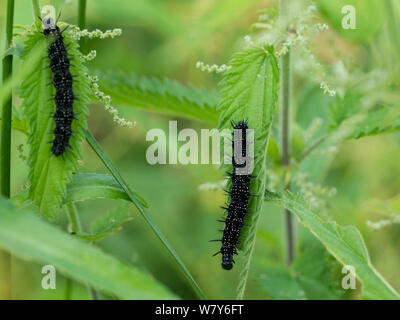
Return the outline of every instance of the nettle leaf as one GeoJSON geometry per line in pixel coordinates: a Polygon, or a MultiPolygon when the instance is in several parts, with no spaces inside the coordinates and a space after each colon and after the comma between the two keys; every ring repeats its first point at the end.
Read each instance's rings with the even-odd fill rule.
{"type": "Polygon", "coordinates": [[[123,224],[133,219],[133,218],[129,212],[130,203],[125,203],[111,210],[105,214],[99,217],[91,223],[90,228],[90,233],[86,234],[79,234],[80,237],[86,240],[96,242],[112,234],[117,231],[121,230],[123,224]]]}
{"type": "Polygon", "coordinates": [[[342,121],[338,127],[333,129],[329,134],[328,142],[331,144],[337,144],[348,139],[357,139],[366,136],[368,136],[389,133],[400,130],[400,109],[398,108],[386,106],[381,106],[368,111],[360,112],[342,121]]]}
{"type": "MultiPolygon", "coordinates": [[[[63,201],[64,204],[96,199],[124,200],[132,203],[131,199],[124,190],[112,176],[102,174],[88,173],[78,173],[73,175],[72,182],[67,185],[67,194],[63,201]]],[[[30,204],[32,202],[29,198],[29,190],[24,190],[13,197],[14,202],[19,206],[26,204],[30,204]]],[[[134,191],[132,191],[142,206],[148,208],[147,202],[139,195],[134,191]]]]}
{"type": "Polygon", "coordinates": [[[363,297],[367,299],[400,299],[399,294],[386,281],[373,266],[370,260],[368,252],[361,234],[354,226],[341,227],[334,222],[326,222],[322,220],[315,214],[309,210],[307,205],[303,199],[290,193],[274,193],[266,191],[265,196],[265,200],[275,203],[289,210],[297,216],[298,220],[318,238],[326,248],[338,261],[344,265],[349,265],[354,267],[357,276],[363,286],[363,297]]]}
{"type": "Polygon", "coordinates": [[[340,290],[340,285],[341,279],[336,278],[338,274],[342,277],[340,264],[336,261],[318,241],[315,237],[311,242],[307,241],[299,251],[295,260],[290,267],[272,266],[263,266],[261,274],[258,279],[258,283],[261,289],[272,299],[299,300],[335,300],[344,298],[344,290],[340,290]]]}
{"type": "MultiPolygon", "coordinates": [[[[28,143],[30,147],[29,157],[30,197],[39,208],[40,214],[48,218],[53,218],[56,211],[66,193],[66,185],[71,181],[73,172],[77,170],[78,166],[77,160],[81,158],[81,150],[80,143],[84,138],[83,131],[87,126],[85,116],[88,112],[86,105],[89,101],[90,86],[86,76],[87,70],[82,61],[78,48],[78,43],[71,38],[68,33],[64,31],[64,44],[69,45],[68,52],[70,57],[73,61],[71,68],[71,73],[76,76],[73,87],[74,95],[79,97],[74,102],[73,108],[78,119],[72,122],[73,137],[71,137],[67,154],[57,157],[52,155],[49,141],[53,139],[54,121],[51,117],[55,110],[55,104],[52,98],[55,90],[53,86],[48,84],[52,82],[52,74],[48,67],[49,63],[48,59],[42,59],[25,79],[21,86],[21,96],[24,100],[23,105],[26,118],[29,124],[29,132],[28,143]]],[[[44,38],[43,34],[37,32],[25,36],[23,60],[29,58],[29,52],[35,48],[37,42],[44,38]]],[[[43,57],[47,56],[47,50],[43,49],[43,57]]]]}
{"type": "Polygon", "coordinates": [[[376,107],[366,109],[361,107],[363,95],[358,93],[347,93],[342,97],[335,97],[335,101],[331,104],[329,109],[330,125],[330,132],[333,137],[339,137],[339,141],[345,139],[357,139],[366,136],[374,135],[396,131],[400,129],[400,113],[398,108],[393,106],[374,106],[376,107]]]}
{"type": "Polygon", "coordinates": [[[114,257],[105,253],[100,249],[62,231],[27,210],[17,210],[11,200],[0,199],[0,247],[5,250],[22,259],[39,263],[53,265],[57,271],[72,279],[89,285],[103,292],[115,295],[121,299],[177,299],[177,296],[146,272],[125,264],[114,257]]]}
{"type": "Polygon", "coordinates": [[[359,94],[346,93],[343,97],[335,97],[335,101],[329,105],[329,117],[331,121],[331,127],[334,128],[338,127],[342,122],[355,114],[360,111],[360,108],[362,96],[363,95],[359,94]]]}
{"type": "Polygon", "coordinates": [[[335,273],[340,265],[325,249],[322,245],[318,245],[308,244],[300,253],[292,265],[291,268],[296,280],[302,288],[305,293],[306,298],[310,300],[315,300],[322,299],[326,300],[339,299],[344,296],[344,291],[340,290],[340,281],[335,278],[335,273]]]}
{"type": "MultiPolygon", "coordinates": [[[[251,183],[251,193],[257,196],[250,199],[249,206],[250,213],[246,216],[246,223],[249,227],[243,228],[239,247],[246,262],[238,292],[239,298],[243,297],[251,255],[255,243],[257,224],[260,210],[262,206],[266,179],[266,158],[272,120],[278,96],[279,80],[279,69],[277,60],[274,54],[273,47],[252,47],[235,54],[229,63],[232,67],[225,73],[222,82],[221,99],[217,109],[222,111],[219,121],[219,129],[231,128],[231,120],[237,122],[241,120],[248,120],[249,129],[254,129],[254,168],[252,175],[256,176],[251,183]]],[[[228,165],[227,170],[232,172],[232,165],[228,165]]]]}
{"type": "Polygon", "coordinates": [[[349,135],[348,138],[352,138],[357,139],[366,136],[375,135],[384,133],[388,133],[400,130],[400,114],[398,108],[388,107],[380,107],[365,113],[363,118],[349,135]]]}
{"type": "MultiPolygon", "coordinates": [[[[117,200],[122,200],[131,201],[130,197],[126,193],[115,179],[114,177],[108,175],[92,173],[79,173],[73,175],[72,182],[67,185],[67,194],[64,203],[67,203],[101,198],[117,200]]],[[[139,195],[133,191],[133,192],[140,202],[141,205],[148,208],[147,202],[139,195]]]]}
{"type": "Polygon", "coordinates": [[[287,269],[282,267],[267,267],[261,278],[258,281],[259,284],[262,290],[267,293],[270,298],[278,300],[307,300],[306,295],[303,289],[296,279],[294,274],[287,269]]]}
{"type": "Polygon", "coordinates": [[[100,88],[113,97],[113,103],[117,105],[126,106],[142,109],[148,111],[191,118],[216,123],[218,120],[218,112],[216,112],[217,99],[215,93],[211,93],[204,90],[195,88],[191,86],[184,86],[177,81],[166,79],[161,80],[154,77],[139,77],[131,73],[109,71],[100,75],[100,88]]]}

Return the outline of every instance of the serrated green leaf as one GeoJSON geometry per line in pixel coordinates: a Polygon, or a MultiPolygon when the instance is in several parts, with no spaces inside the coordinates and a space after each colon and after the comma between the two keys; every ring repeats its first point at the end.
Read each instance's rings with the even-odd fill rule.
{"type": "MultiPolygon", "coordinates": [[[[67,185],[67,194],[64,200],[64,204],[101,198],[115,200],[124,200],[132,202],[131,198],[127,194],[113,177],[108,175],[91,173],[79,173],[73,175],[72,182],[67,185]]],[[[19,205],[26,205],[32,203],[29,199],[29,190],[24,190],[13,197],[14,202],[19,205]]],[[[147,202],[139,195],[136,192],[132,191],[142,206],[148,208],[147,202]]]]}
{"type": "Polygon", "coordinates": [[[331,127],[335,128],[339,126],[342,122],[355,114],[360,111],[360,108],[362,95],[358,94],[347,93],[342,97],[335,97],[335,101],[329,106],[329,115],[331,122],[331,127]]]}
{"type": "Polygon", "coordinates": [[[307,205],[301,197],[288,193],[274,193],[266,191],[265,196],[265,200],[275,203],[289,210],[297,216],[298,220],[314,234],[337,260],[344,265],[349,265],[354,267],[357,276],[363,286],[363,297],[367,299],[400,299],[399,294],[386,281],[373,266],[370,260],[368,252],[363,239],[358,229],[353,226],[342,227],[333,222],[325,222],[307,208],[307,205]]]}
{"type": "MultiPolygon", "coordinates": [[[[263,202],[260,195],[264,194],[266,177],[266,158],[271,124],[278,95],[279,79],[279,66],[272,47],[252,47],[235,54],[229,63],[231,67],[224,75],[222,82],[221,98],[217,109],[222,111],[219,121],[219,129],[231,128],[231,121],[247,120],[249,129],[254,129],[254,168],[252,175],[256,177],[251,181],[251,191],[254,196],[249,202],[249,210],[253,213],[246,215],[245,222],[249,227],[242,230],[239,248],[242,252],[246,263],[239,287],[239,298],[243,297],[252,250],[254,246],[259,212],[263,202]]],[[[228,165],[228,171],[232,171],[232,166],[228,165]]]]}
{"type": "Polygon", "coordinates": [[[129,214],[128,209],[130,204],[124,204],[115,208],[104,215],[98,218],[93,222],[91,223],[90,227],[90,231],[92,234],[96,234],[109,233],[119,228],[122,223],[132,219],[131,215],[129,214]]]}
{"type": "MultiPolygon", "coordinates": [[[[318,147],[324,143],[325,145],[337,145],[346,140],[353,139],[358,139],[364,137],[395,132],[400,130],[400,108],[393,106],[379,106],[366,110],[360,110],[360,106],[355,106],[352,104],[360,103],[358,95],[349,95],[344,98],[340,98],[330,107],[330,119],[331,123],[330,130],[325,134],[321,136],[312,143],[309,147],[318,147]]],[[[302,154],[299,158],[303,158],[302,154]]]]}
{"type": "Polygon", "coordinates": [[[102,291],[116,296],[122,299],[176,299],[177,297],[147,273],[122,263],[118,259],[83,241],[60,230],[51,224],[28,212],[15,209],[11,200],[0,199],[0,247],[10,252],[21,259],[33,261],[43,264],[49,264],[54,266],[56,270],[79,282],[86,283],[102,291]]]}
{"type": "Polygon", "coordinates": [[[99,217],[91,223],[90,228],[90,233],[78,234],[81,238],[86,240],[95,242],[100,240],[104,238],[121,229],[123,224],[133,219],[131,215],[128,210],[130,205],[129,203],[125,203],[111,210],[105,214],[99,217]]]}
{"type": "MultiPolygon", "coordinates": [[[[122,199],[120,200],[132,201],[113,176],[108,175],[92,173],[79,173],[73,175],[72,182],[67,185],[67,194],[64,203],[89,200],[90,199],[103,198],[117,200],[122,199]]],[[[133,192],[143,206],[148,208],[148,204],[137,192],[133,192]]]]}
{"type": "Polygon", "coordinates": [[[365,117],[353,131],[349,138],[353,138],[357,139],[364,136],[376,135],[379,134],[393,132],[400,129],[400,124],[399,111],[394,108],[388,107],[381,107],[367,113],[365,117]]]}
{"type": "Polygon", "coordinates": [[[281,267],[265,267],[265,272],[259,280],[260,287],[272,298],[278,300],[306,300],[306,295],[303,289],[296,279],[294,275],[288,269],[281,267]]]}
{"type": "Polygon", "coordinates": [[[330,133],[329,142],[332,143],[337,143],[347,139],[357,139],[366,136],[388,133],[400,130],[400,109],[395,107],[382,106],[363,112],[361,112],[347,119],[342,121],[339,127],[335,129],[330,133]]]}
{"type": "Polygon", "coordinates": [[[273,299],[301,300],[335,300],[340,299],[344,293],[339,290],[340,280],[334,278],[334,273],[337,262],[321,245],[312,245],[308,246],[300,252],[296,259],[290,267],[264,267],[261,275],[258,280],[261,288],[273,299]]]}
{"type": "Polygon", "coordinates": [[[215,109],[217,102],[216,94],[207,92],[206,90],[197,89],[191,86],[186,87],[176,81],[165,79],[161,80],[154,77],[139,77],[131,73],[127,74],[122,72],[117,72],[111,71],[99,75],[101,89],[112,97],[113,104],[143,109],[147,111],[179,116],[216,123],[218,119],[218,113],[215,109]]]}
{"type": "MultiPolygon", "coordinates": [[[[48,218],[53,218],[56,211],[66,193],[66,185],[72,180],[72,174],[78,167],[77,160],[81,158],[81,151],[80,142],[84,139],[83,130],[87,127],[85,116],[88,111],[86,105],[89,101],[88,96],[90,91],[89,82],[86,76],[87,70],[82,61],[79,52],[77,43],[65,31],[64,36],[65,45],[69,45],[68,52],[73,62],[71,73],[77,76],[73,87],[74,95],[80,97],[74,103],[73,107],[78,119],[72,122],[72,130],[74,134],[70,141],[70,146],[67,153],[58,157],[53,156],[50,150],[52,145],[48,143],[52,138],[53,134],[49,134],[54,128],[54,122],[51,116],[55,110],[55,105],[52,99],[54,92],[54,86],[48,85],[52,80],[51,70],[47,68],[49,62],[45,58],[36,64],[34,70],[26,77],[21,86],[21,96],[24,100],[23,105],[30,131],[28,141],[30,148],[28,161],[30,169],[29,174],[31,186],[30,191],[30,197],[39,208],[40,214],[48,218]]],[[[35,47],[38,41],[45,39],[43,34],[37,32],[25,36],[23,61],[29,60],[29,54],[35,47]]],[[[44,57],[48,55],[45,48],[42,53],[44,57]]]]}
{"type": "Polygon", "coordinates": [[[308,300],[327,300],[340,299],[343,295],[343,291],[339,291],[340,285],[340,281],[334,278],[335,269],[339,264],[325,249],[322,245],[309,245],[301,251],[299,255],[293,263],[291,269],[295,275],[296,280],[303,289],[308,300]]]}
{"type": "Polygon", "coordinates": [[[44,39],[40,39],[35,45],[35,47],[29,52],[25,54],[26,60],[21,63],[17,69],[13,74],[11,78],[4,82],[0,88],[0,110],[1,110],[5,100],[11,96],[13,88],[17,86],[27,77],[35,70],[36,66],[43,58],[43,52],[46,46],[44,39]]]}

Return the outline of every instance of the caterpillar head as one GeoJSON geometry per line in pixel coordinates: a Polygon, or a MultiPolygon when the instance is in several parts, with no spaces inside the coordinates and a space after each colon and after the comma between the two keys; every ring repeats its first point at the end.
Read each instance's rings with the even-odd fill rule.
{"type": "Polygon", "coordinates": [[[221,265],[223,269],[227,270],[231,270],[233,266],[233,260],[232,256],[226,255],[222,255],[222,261],[221,265]]]}
{"type": "Polygon", "coordinates": [[[49,16],[42,19],[43,33],[46,35],[52,34],[56,32],[58,29],[57,24],[56,26],[55,20],[51,17],[49,16]]]}

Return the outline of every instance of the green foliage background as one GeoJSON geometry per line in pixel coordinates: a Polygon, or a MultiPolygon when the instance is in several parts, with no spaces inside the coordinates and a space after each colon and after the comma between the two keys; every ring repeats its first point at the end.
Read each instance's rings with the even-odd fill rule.
{"type": "MultiPolygon", "coordinates": [[[[98,58],[87,64],[88,70],[114,78],[109,72],[132,72],[137,75],[167,77],[214,92],[222,76],[203,73],[195,68],[197,60],[221,64],[227,62],[234,51],[242,46],[242,39],[249,31],[249,27],[258,17],[257,10],[270,7],[276,2],[268,0],[170,0],[120,0],[117,5],[109,0],[88,1],[87,26],[89,30],[97,28],[104,30],[118,27],[123,29],[122,37],[112,40],[84,40],[83,53],[95,48],[98,58]]],[[[149,202],[151,216],[169,240],[208,297],[212,299],[234,298],[240,269],[228,273],[220,268],[220,259],[211,257],[217,248],[207,240],[216,238],[219,226],[215,221],[223,214],[219,207],[225,200],[222,192],[198,192],[198,186],[206,182],[215,182],[223,178],[223,172],[212,166],[200,165],[150,166],[145,157],[148,144],[145,140],[146,132],[153,127],[168,131],[168,120],[176,120],[176,116],[163,116],[153,112],[129,108],[130,98],[123,89],[114,99],[125,118],[138,121],[134,129],[119,128],[99,104],[89,105],[88,126],[129,183],[149,202]]],[[[387,214],[400,215],[400,208],[393,200],[399,195],[400,177],[400,136],[398,132],[346,140],[335,154],[316,152],[300,164],[301,171],[309,173],[311,182],[337,188],[338,192],[328,203],[328,213],[320,213],[324,219],[337,221],[341,226],[354,225],[362,232],[373,265],[400,292],[399,268],[400,226],[395,224],[376,231],[367,228],[366,220],[378,220],[387,214]]],[[[339,61],[332,47],[346,55],[346,64],[352,72],[345,80],[349,89],[344,97],[326,97],[310,73],[297,70],[294,86],[294,117],[299,129],[294,131],[293,149],[303,145],[302,135],[317,115],[324,121],[315,138],[345,123],[349,106],[373,103],[377,100],[399,101],[399,90],[382,86],[379,77],[372,77],[368,96],[361,80],[371,71],[380,69],[395,83],[400,84],[398,56],[400,43],[392,40],[387,30],[400,30],[400,23],[390,26],[389,11],[377,10],[375,0],[359,1],[359,29],[353,33],[340,29],[341,5],[320,0],[322,14],[332,30],[314,40],[318,55],[330,68],[339,61]],[[384,16],[370,19],[377,11],[384,16]],[[331,110],[336,110],[334,117],[330,117],[331,110]]],[[[290,269],[285,268],[284,217],[280,208],[270,203],[265,203],[259,217],[257,237],[245,298],[253,299],[360,298],[360,292],[343,292],[336,286],[341,280],[340,267],[305,227],[299,227],[298,259],[290,269]],[[288,289],[283,293],[275,289],[282,286],[288,289]],[[316,267],[315,260],[322,261],[316,267]]],[[[173,262],[135,210],[130,208],[132,220],[126,223],[121,231],[97,243],[105,253],[110,253],[140,272],[146,270],[182,298],[194,298],[173,262]]],[[[13,258],[13,294],[15,299],[63,299],[65,280],[60,274],[56,290],[41,290],[41,265],[13,258]]],[[[116,200],[91,200],[78,204],[85,230],[90,230],[91,222],[115,207],[116,200]]],[[[17,194],[29,173],[24,161],[19,158],[17,146],[25,141],[24,134],[13,130],[13,162],[12,193],[17,194]]],[[[366,116],[358,122],[367,124],[346,132],[346,137],[359,137],[383,130],[368,127],[368,120],[381,116],[385,128],[392,125],[391,132],[398,128],[396,121],[386,123],[386,108],[370,115],[373,110],[365,110],[366,116]]],[[[108,173],[87,144],[83,143],[83,172],[108,173]]],[[[62,10],[62,21],[76,23],[76,2],[47,1],[62,10]]],[[[22,1],[16,1],[15,24],[30,24],[32,20],[31,8],[22,1]]],[[[212,128],[217,125],[216,118],[201,122],[178,117],[178,128],[212,128]]],[[[187,117],[207,120],[216,98],[212,96],[199,106],[199,113],[187,117]]],[[[150,91],[156,88],[165,95],[172,86],[169,82],[149,82],[150,91]]],[[[84,286],[75,284],[73,288],[73,298],[88,298],[84,286]]],[[[55,220],[56,225],[65,230],[67,220],[62,210],[55,220]]],[[[270,165],[278,160],[272,142],[269,148],[270,165]]],[[[5,1],[0,1],[0,25],[4,25],[5,1]]],[[[345,139],[333,136],[329,142],[345,139]]],[[[0,33],[0,43],[4,43],[4,34],[0,33]]],[[[146,95],[146,91],[138,90],[134,93],[146,95]]],[[[185,99],[187,92],[182,90],[181,98],[185,99]]]]}

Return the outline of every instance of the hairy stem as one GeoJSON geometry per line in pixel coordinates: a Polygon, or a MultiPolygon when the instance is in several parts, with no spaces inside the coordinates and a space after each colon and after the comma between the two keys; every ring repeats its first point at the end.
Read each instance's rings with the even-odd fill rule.
{"type": "MultiPolygon", "coordinates": [[[[82,231],[82,227],[77,209],[74,203],[70,203],[65,206],[67,215],[70,223],[72,233],[81,233],[82,231]]],[[[92,300],[101,300],[101,296],[99,292],[91,287],[87,286],[88,293],[92,300]]],[[[69,291],[71,291],[71,287],[72,283],[67,283],[69,285],[69,289],[67,285],[68,292],[69,291]]]]}
{"type": "MultiPolygon", "coordinates": [[[[3,101],[0,101],[3,105],[2,106],[1,147],[0,145],[0,195],[5,197],[10,198],[10,191],[11,187],[10,184],[11,162],[11,132],[12,110],[12,93],[8,98],[3,101]]],[[[2,282],[4,298],[10,300],[12,296],[11,291],[11,255],[8,253],[2,253],[2,262],[4,268],[0,266],[5,277],[4,281],[2,282]]],[[[14,0],[7,0],[6,23],[6,34],[5,51],[9,49],[12,45],[13,31],[14,7],[14,0]]],[[[13,58],[12,54],[8,54],[3,59],[3,84],[12,77],[12,72],[13,58]]]]}
{"type": "Polygon", "coordinates": [[[129,197],[138,210],[141,215],[152,230],[156,236],[161,242],[173,259],[184,276],[190,286],[196,295],[201,299],[206,299],[206,298],[202,291],[176,252],[166,238],[161,232],[141,204],[134,194],[131,189],[122,177],[118,171],[105,154],[98,143],[90,132],[87,129],[85,132],[86,139],[90,146],[123,189],[129,197]]]}
{"type": "MultiPolygon", "coordinates": [[[[291,127],[290,123],[291,119],[291,105],[292,85],[291,62],[291,48],[289,48],[288,52],[281,57],[281,92],[280,101],[281,123],[281,164],[287,169],[290,165],[290,147],[291,127]]],[[[287,263],[290,265],[293,261],[295,257],[295,221],[293,215],[289,210],[285,209],[285,217],[286,243],[287,249],[286,253],[287,257],[287,263]]],[[[286,11],[283,0],[280,0],[280,13],[285,15],[286,11]]],[[[284,188],[288,191],[290,188],[290,184],[286,182],[284,188]]]]}

